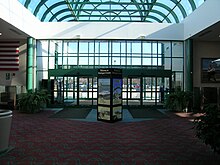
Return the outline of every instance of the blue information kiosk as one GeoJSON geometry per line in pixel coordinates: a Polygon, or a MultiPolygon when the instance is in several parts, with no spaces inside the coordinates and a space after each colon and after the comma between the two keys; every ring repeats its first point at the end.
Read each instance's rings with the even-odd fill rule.
{"type": "Polygon", "coordinates": [[[98,96],[97,115],[97,120],[102,121],[113,122],[122,120],[122,86],[123,82],[122,77],[122,71],[121,69],[111,68],[103,69],[105,68],[98,70],[98,96]]]}

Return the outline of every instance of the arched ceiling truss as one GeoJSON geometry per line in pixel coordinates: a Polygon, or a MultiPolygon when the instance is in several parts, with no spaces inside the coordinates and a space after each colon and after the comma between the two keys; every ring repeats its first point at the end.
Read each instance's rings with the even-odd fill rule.
{"type": "Polygon", "coordinates": [[[40,0],[19,0],[21,4],[22,4],[33,13],[33,15],[43,22],[61,22],[80,21],[84,21],[109,22],[147,22],[170,23],[179,23],[191,13],[199,7],[205,0],[40,0]]]}

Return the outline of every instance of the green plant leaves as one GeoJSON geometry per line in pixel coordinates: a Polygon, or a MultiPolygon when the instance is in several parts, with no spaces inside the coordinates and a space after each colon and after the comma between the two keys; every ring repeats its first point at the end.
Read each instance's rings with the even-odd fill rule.
{"type": "Polygon", "coordinates": [[[192,98],[192,93],[188,91],[182,91],[179,89],[176,90],[176,91],[167,95],[166,96],[165,103],[165,107],[173,111],[183,111],[183,109],[187,108],[192,98]]]}
{"type": "Polygon", "coordinates": [[[19,96],[18,101],[19,110],[20,112],[31,113],[35,113],[39,112],[42,105],[43,104],[48,103],[50,100],[50,96],[47,91],[47,90],[39,90],[34,91],[30,91],[26,93],[23,93],[19,96]]]}
{"type": "Polygon", "coordinates": [[[220,116],[220,112],[218,109],[217,105],[213,104],[209,104],[204,107],[205,114],[203,116],[197,117],[194,121],[196,132],[196,136],[200,139],[206,144],[211,146],[212,149],[216,152],[220,154],[220,116]]]}

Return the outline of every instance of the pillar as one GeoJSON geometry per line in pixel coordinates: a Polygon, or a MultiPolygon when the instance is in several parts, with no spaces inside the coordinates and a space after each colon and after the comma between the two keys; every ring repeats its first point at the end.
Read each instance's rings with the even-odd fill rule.
{"type": "Polygon", "coordinates": [[[33,66],[34,46],[33,41],[34,43],[34,39],[30,37],[30,38],[27,39],[27,63],[26,67],[27,65],[26,72],[27,76],[26,77],[26,87],[27,91],[33,90],[33,66]]]}
{"type": "Polygon", "coordinates": [[[184,81],[185,79],[184,83],[185,91],[193,91],[193,41],[191,40],[186,40],[185,43],[185,60],[184,65],[185,63],[184,72],[184,81]]]}

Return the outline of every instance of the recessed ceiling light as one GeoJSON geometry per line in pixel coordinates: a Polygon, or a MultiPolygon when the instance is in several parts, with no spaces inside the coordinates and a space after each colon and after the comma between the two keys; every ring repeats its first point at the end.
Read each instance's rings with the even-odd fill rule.
{"type": "Polygon", "coordinates": [[[0,37],[2,35],[1,31],[0,33],[0,37]]]}

